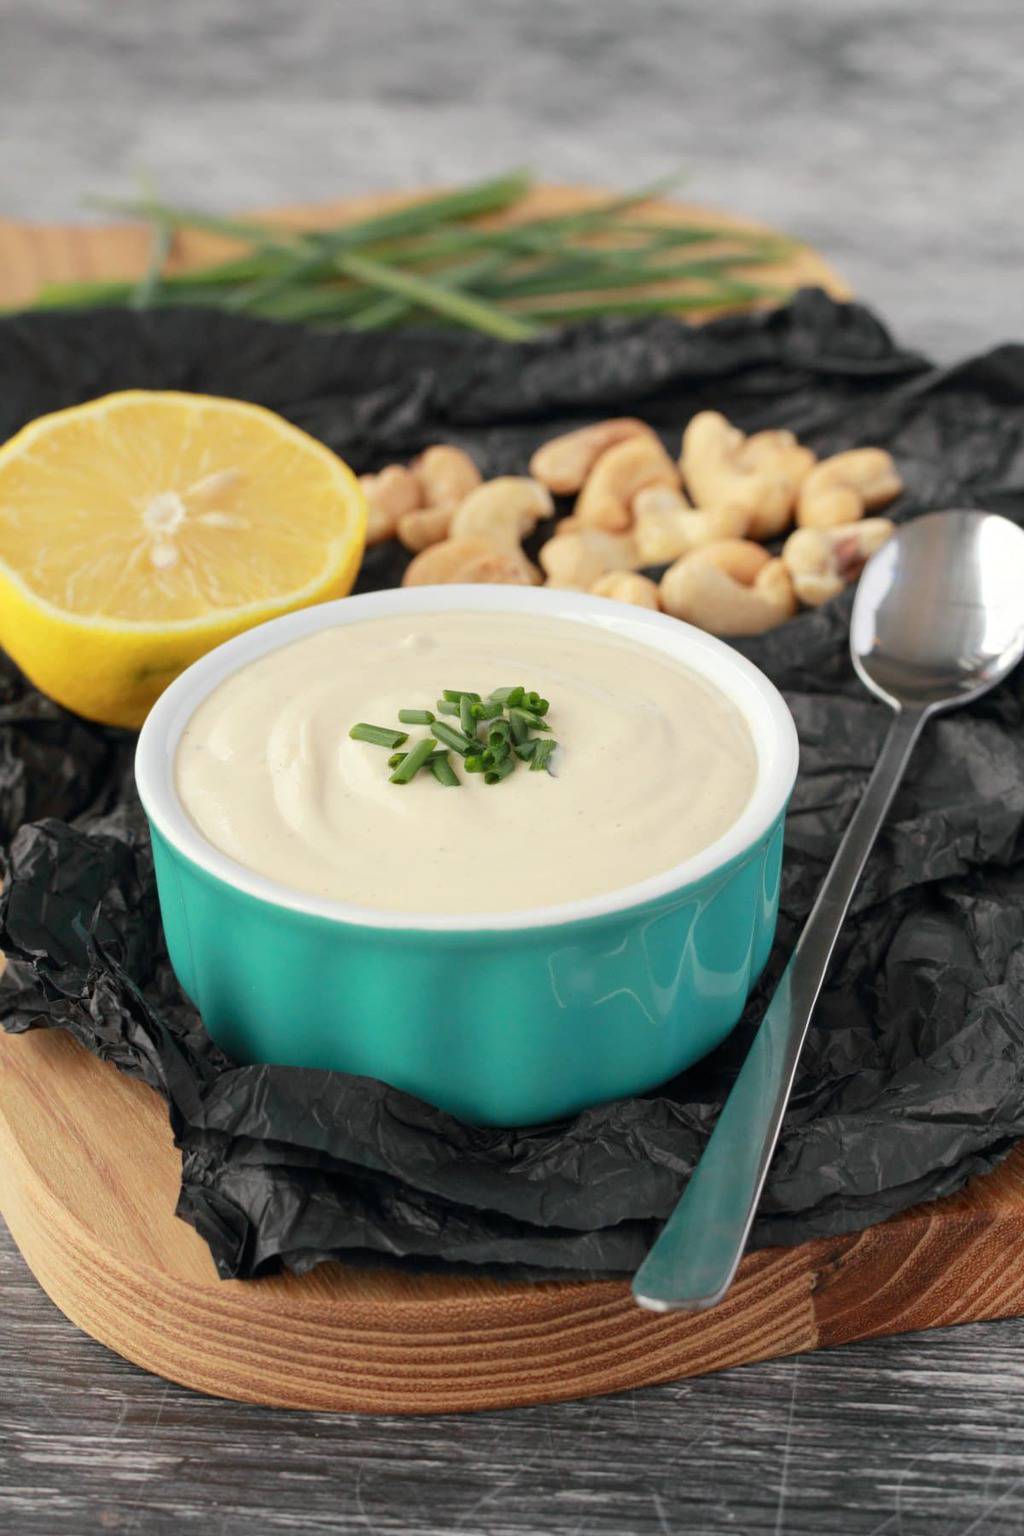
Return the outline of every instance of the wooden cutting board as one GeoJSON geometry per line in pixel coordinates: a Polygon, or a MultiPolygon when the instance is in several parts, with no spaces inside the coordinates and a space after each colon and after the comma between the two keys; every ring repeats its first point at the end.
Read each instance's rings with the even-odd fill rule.
{"type": "MultiPolygon", "coordinates": [[[[1024,1313],[1024,1146],[992,1174],[956,1197],[924,1206],[861,1234],[749,1255],[726,1302],[704,1315],[658,1317],[634,1307],[625,1281],[524,1284],[467,1275],[423,1275],[325,1265],[301,1279],[284,1275],[251,1282],[221,1282],[202,1239],[174,1215],[180,1172],[163,1102],[150,1089],[123,1077],[57,1032],[0,1037],[0,1210],[41,1286],[76,1325],[145,1369],[214,1395],[298,1408],[405,1413],[473,1410],[591,1396],[856,1339],[1024,1313]]],[[[147,235],[132,226],[29,226],[0,221],[0,304],[29,299],[41,281],[133,275],[145,269],[147,235]]],[[[803,248],[772,276],[784,282],[820,284],[841,298],[850,291],[820,256],[803,248]]],[[[285,210],[272,216],[290,225],[363,215],[397,199],[366,198],[325,208],[285,210]]],[[[207,236],[189,236],[174,254],[177,265],[220,257],[230,247],[207,236]]],[[[580,206],[597,194],[549,187],[533,195],[531,212],[580,206]]],[[[708,218],[708,210],[658,204],[653,216],[682,222],[708,218]]]]}

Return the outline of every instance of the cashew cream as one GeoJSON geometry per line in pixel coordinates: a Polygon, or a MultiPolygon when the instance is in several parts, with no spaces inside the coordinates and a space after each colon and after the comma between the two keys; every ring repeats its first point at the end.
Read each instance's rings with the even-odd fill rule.
{"type": "Polygon", "coordinates": [[[210,842],[243,865],[301,891],[377,909],[444,914],[511,911],[603,894],[663,871],[708,846],[738,818],[754,789],[757,759],[749,728],[735,704],[671,657],[584,623],[512,614],[457,613],[385,618],[323,630],[259,658],[219,685],[197,709],[182,735],[176,761],[177,789],[184,807],[210,842]],[[413,743],[428,727],[398,726],[399,708],[433,708],[444,686],[478,692],[519,683],[550,700],[549,720],[560,746],[553,761],[556,777],[521,766],[505,780],[489,786],[451,755],[462,786],[444,787],[425,771],[404,787],[388,783],[387,749],[348,738],[349,726],[359,721],[408,730],[413,743]]]}

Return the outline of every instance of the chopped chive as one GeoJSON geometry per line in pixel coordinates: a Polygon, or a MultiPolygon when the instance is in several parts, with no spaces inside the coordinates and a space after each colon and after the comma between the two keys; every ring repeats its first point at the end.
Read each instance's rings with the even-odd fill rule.
{"type": "Polygon", "coordinates": [[[485,767],[484,758],[484,754],[480,753],[470,753],[464,759],[464,765],[467,772],[474,773],[483,772],[485,767]]]}
{"type": "Polygon", "coordinates": [[[430,710],[407,708],[398,710],[398,719],[404,723],[422,725],[430,725],[434,724],[435,716],[430,710]]]}
{"type": "Polygon", "coordinates": [[[530,764],[530,771],[541,771],[546,770],[550,773],[550,760],[557,744],[554,740],[547,739],[536,742],[534,752],[530,764]]]}
{"type": "Polygon", "coordinates": [[[507,741],[511,732],[510,722],[504,719],[499,719],[492,724],[487,733],[487,745],[492,748],[507,741]]]}
{"type": "Polygon", "coordinates": [[[392,754],[388,760],[388,768],[392,770],[396,768],[404,759],[407,754],[403,751],[399,750],[392,754]]]}
{"type": "Polygon", "coordinates": [[[435,740],[428,735],[410,749],[390,777],[390,782],[396,784],[405,784],[410,782],[431,756],[436,746],[435,740]]]}
{"type": "Polygon", "coordinates": [[[429,768],[438,782],[447,787],[458,787],[461,782],[451,766],[450,760],[447,754],[434,753],[429,760],[429,768]]]}
{"type": "Polygon", "coordinates": [[[455,716],[459,715],[459,704],[443,697],[437,700],[435,707],[438,713],[442,714],[455,716]]]}
{"type": "Polygon", "coordinates": [[[528,730],[546,732],[552,729],[550,725],[538,715],[530,713],[523,709],[514,709],[509,711],[509,718],[513,736],[517,740],[525,740],[528,730]],[[517,731],[521,732],[521,735],[516,735],[517,731]]]}
{"type": "Polygon", "coordinates": [[[529,735],[529,724],[522,711],[515,709],[509,709],[509,722],[513,743],[520,744],[526,741],[529,735]]]}
{"type": "Polygon", "coordinates": [[[476,734],[476,722],[473,712],[475,706],[474,702],[468,695],[464,694],[459,702],[460,725],[464,733],[472,739],[476,734]]]}
{"type": "Polygon", "coordinates": [[[500,747],[486,749],[482,755],[484,768],[488,769],[496,766],[510,756],[510,749],[508,743],[503,743],[500,747]]]}
{"type": "Polygon", "coordinates": [[[486,701],[472,704],[473,720],[485,722],[496,719],[502,715],[502,705],[496,701],[486,701]]]}
{"type": "Polygon", "coordinates": [[[437,721],[433,727],[434,735],[448,747],[465,757],[481,744],[477,741],[443,722],[437,721]]]}
{"type": "Polygon", "coordinates": [[[484,783],[490,785],[498,782],[513,772],[515,765],[514,759],[510,756],[484,772],[484,783]]]}
{"type": "Polygon", "coordinates": [[[526,691],[520,685],[512,687],[504,687],[493,690],[489,696],[491,700],[510,707],[515,707],[520,704],[526,691]]]}
{"type": "Polygon", "coordinates": [[[547,714],[549,707],[549,701],[543,698],[535,692],[526,692],[522,701],[522,706],[526,711],[539,715],[547,714]]]}
{"type": "Polygon", "coordinates": [[[514,747],[514,751],[517,757],[523,761],[529,761],[533,756],[539,743],[537,739],[533,738],[517,743],[514,747]]]}
{"type": "Polygon", "coordinates": [[[394,749],[404,744],[408,739],[408,733],[361,722],[351,727],[349,734],[351,739],[368,742],[377,745],[394,749]]]}
{"type": "Polygon", "coordinates": [[[460,705],[462,698],[467,698],[473,702],[480,702],[481,697],[478,693],[466,690],[443,689],[443,698],[460,705]]]}

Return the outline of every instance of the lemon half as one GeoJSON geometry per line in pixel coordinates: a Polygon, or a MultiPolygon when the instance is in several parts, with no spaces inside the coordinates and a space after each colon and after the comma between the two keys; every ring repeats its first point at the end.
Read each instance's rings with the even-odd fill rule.
{"type": "Polygon", "coordinates": [[[354,474],[330,449],[267,409],[235,400],[182,393],[137,390],[114,394],[34,420],[0,449],[0,642],[35,685],[75,713],[110,724],[137,728],[161,691],[190,663],[224,640],[273,616],[349,593],[363,555],[366,515],[364,498],[354,474]]]}

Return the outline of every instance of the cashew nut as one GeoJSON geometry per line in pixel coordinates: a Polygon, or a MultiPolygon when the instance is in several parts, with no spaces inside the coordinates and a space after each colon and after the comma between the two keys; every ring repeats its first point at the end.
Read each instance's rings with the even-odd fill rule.
{"type": "Polygon", "coordinates": [[[592,584],[589,590],[592,594],[655,610],[659,609],[658,585],[648,577],[628,571],[612,571],[605,574],[592,584]]]}
{"type": "Polygon", "coordinates": [[[633,500],[637,549],[643,565],[656,565],[673,561],[696,548],[728,538],[741,537],[748,531],[749,514],[740,507],[691,508],[681,493],[662,486],[652,486],[639,491],[633,500]]]}
{"type": "Polygon", "coordinates": [[[415,557],[406,570],[402,584],[408,586],[454,583],[533,585],[541,583],[540,573],[516,545],[500,546],[486,539],[465,537],[450,539],[430,547],[415,557]]]}
{"type": "Polygon", "coordinates": [[[874,510],[887,504],[902,492],[903,483],[890,454],[880,448],[860,448],[840,453],[822,461],[808,475],[801,488],[796,519],[800,526],[823,528],[849,523],[860,519],[866,510],[874,510]]]}
{"type": "Polygon", "coordinates": [[[829,528],[799,528],[790,535],[782,551],[782,558],[791,575],[796,596],[808,606],[818,606],[835,596],[858,575],[867,559],[884,545],[894,530],[894,524],[887,518],[872,518],[829,528]]]}
{"type": "Polygon", "coordinates": [[[501,547],[518,547],[522,539],[532,532],[540,520],[553,514],[553,502],[550,492],[537,481],[527,477],[504,476],[481,484],[464,499],[453,514],[450,527],[450,538],[487,539],[501,547]]]}
{"type": "Polygon", "coordinates": [[[585,482],[575,505],[575,515],[584,526],[622,533],[632,526],[631,502],[636,493],[647,486],[660,485],[678,489],[680,481],[677,468],[653,432],[629,438],[611,447],[599,457],[585,482]]]}
{"type": "Polygon", "coordinates": [[[448,538],[451,520],[456,508],[451,504],[421,508],[407,513],[398,519],[397,528],[398,537],[404,546],[415,553],[448,538]]]}
{"type": "Polygon", "coordinates": [[[777,536],[789,524],[800,485],[816,461],[812,452],[798,444],[792,433],[780,429],[758,433],[748,439],[719,413],[707,410],[693,417],[684,432],[680,467],[695,506],[740,508],[749,514],[749,535],[763,540],[777,536]]]}
{"type": "Polygon", "coordinates": [[[530,474],[556,495],[567,495],[579,491],[597,460],[609,448],[626,439],[641,435],[653,436],[652,430],[644,423],[634,418],[614,418],[572,431],[550,440],[535,451],[530,461],[530,474]]]}
{"type": "Polygon", "coordinates": [[[438,444],[427,448],[412,462],[411,469],[421,486],[424,505],[428,507],[456,506],[482,483],[482,476],[470,456],[454,445],[438,444]]]}
{"type": "Polygon", "coordinates": [[[633,570],[639,562],[634,539],[630,534],[618,535],[592,528],[583,528],[551,539],[540,549],[539,560],[548,578],[548,586],[589,590],[600,577],[611,571],[633,570]]]}
{"type": "Polygon", "coordinates": [[[379,473],[360,476],[360,482],[368,503],[367,545],[373,545],[395,536],[399,517],[419,508],[422,503],[422,493],[419,480],[411,471],[400,465],[390,465],[379,473]]]}
{"type": "Polygon", "coordinates": [[[745,540],[731,539],[702,548],[678,560],[665,574],[658,589],[663,610],[715,634],[733,636],[754,636],[775,628],[796,613],[796,602],[788,569],[782,559],[772,559],[761,546],[745,540]]]}

